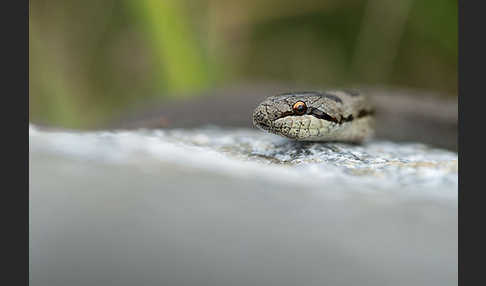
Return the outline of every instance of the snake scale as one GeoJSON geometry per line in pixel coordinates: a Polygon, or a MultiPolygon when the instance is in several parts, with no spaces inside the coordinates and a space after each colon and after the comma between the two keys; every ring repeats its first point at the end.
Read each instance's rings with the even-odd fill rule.
{"type": "Polygon", "coordinates": [[[253,113],[253,125],[264,131],[300,141],[327,141],[360,142],[373,135],[374,111],[367,97],[358,91],[334,90],[333,91],[319,92],[314,91],[285,93],[268,97],[256,107],[253,113]]]}

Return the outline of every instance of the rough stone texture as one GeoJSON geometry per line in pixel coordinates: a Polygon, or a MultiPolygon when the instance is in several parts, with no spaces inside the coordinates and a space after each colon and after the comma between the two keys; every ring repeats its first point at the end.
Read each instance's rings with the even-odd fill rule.
{"type": "Polygon", "coordinates": [[[216,128],[95,132],[43,131],[30,126],[30,256],[32,285],[457,285],[457,154],[419,144],[372,141],[359,145],[296,142],[250,129],[227,130],[216,128]]]}

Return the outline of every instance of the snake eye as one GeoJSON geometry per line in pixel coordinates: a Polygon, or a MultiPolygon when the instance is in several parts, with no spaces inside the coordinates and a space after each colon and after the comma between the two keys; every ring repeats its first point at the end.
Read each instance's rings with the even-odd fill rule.
{"type": "Polygon", "coordinates": [[[307,110],[307,107],[305,103],[301,101],[299,101],[295,103],[292,108],[295,114],[300,115],[304,114],[307,110]]]}

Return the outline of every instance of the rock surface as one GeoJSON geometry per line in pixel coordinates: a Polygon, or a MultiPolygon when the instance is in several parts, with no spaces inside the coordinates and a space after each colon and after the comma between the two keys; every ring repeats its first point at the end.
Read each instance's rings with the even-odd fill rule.
{"type": "Polygon", "coordinates": [[[360,145],[337,143],[300,143],[250,129],[221,129],[214,127],[191,129],[81,132],[67,131],[43,131],[32,125],[30,129],[30,239],[31,285],[359,285],[457,285],[457,218],[458,166],[456,153],[428,147],[422,144],[373,141],[360,145]]]}

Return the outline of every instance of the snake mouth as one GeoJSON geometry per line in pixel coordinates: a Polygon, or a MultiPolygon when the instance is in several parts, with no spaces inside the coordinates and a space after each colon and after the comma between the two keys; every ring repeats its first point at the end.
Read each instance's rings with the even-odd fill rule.
{"type": "MultiPolygon", "coordinates": [[[[295,114],[294,112],[290,111],[285,112],[275,119],[276,120],[290,116],[297,116],[310,115],[315,117],[315,118],[324,120],[338,124],[342,124],[343,123],[352,121],[355,119],[352,114],[346,117],[342,116],[341,115],[338,119],[326,113],[319,109],[311,107],[310,106],[304,114],[295,114]]],[[[355,118],[361,118],[366,116],[370,116],[374,114],[374,110],[367,110],[363,109],[358,112],[358,114],[355,118]]]]}
{"type": "Polygon", "coordinates": [[[261,128],[265,130],[267,130],[271,129],[271,126],[261,122],[259,123],[256,124],[256,125],[261,128]]]}

